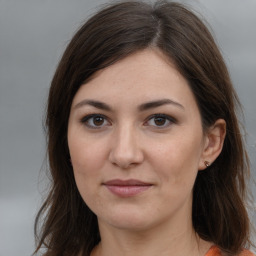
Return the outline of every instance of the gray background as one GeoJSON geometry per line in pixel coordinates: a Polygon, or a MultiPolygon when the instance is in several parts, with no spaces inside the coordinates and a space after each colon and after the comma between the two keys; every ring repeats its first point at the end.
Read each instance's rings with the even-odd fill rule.
{"type": "MultiPolygon", "coordinates": [[[[46,178],[44,174],[43,162],[45,155],[45,143],[42,122],[46,99],[50,81],[61,54],[74,32],[88,16],[96,10],[96,6],[107,1],[91,0],[0,0],[0,130],[0,256],[21,256],[31,255],[34,247],[33,232],[33,226],[34,218],[40,204],[46,178]]],[[[234,83],[244,107],[247,132],[247,144],[250,154],[253,167],[253,174],[255,178],[256,128],[256,104],[255,100],[256,88],[256,0],[209,0],[193,1],[184,1],[190,4],[204,16],[211,25],[230,71],[234,83]]]]}

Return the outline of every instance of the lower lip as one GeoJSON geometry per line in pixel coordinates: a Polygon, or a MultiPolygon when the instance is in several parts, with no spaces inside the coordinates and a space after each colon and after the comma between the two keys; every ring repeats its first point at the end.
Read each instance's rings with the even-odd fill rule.
{"type": "Polygon", "coordinates": [[[137,185],[127,186],[109,185],[105,185],[108,190],[114,194],[121,197],[130,197],[135,196],[147,190],[151,187],[151,185],[147,185],[141,186],[137,185]]]}

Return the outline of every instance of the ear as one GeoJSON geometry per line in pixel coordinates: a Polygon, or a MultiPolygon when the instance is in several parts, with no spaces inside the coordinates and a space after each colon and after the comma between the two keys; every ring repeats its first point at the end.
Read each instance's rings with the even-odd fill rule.
{"type": "Polygon", "coordinates": [[[199,164],[199,170],[203,170],[207,168],[209,166],[215,161],[221,152],[223,147],[224,141],[226,134],[226,124],[225,120],[222,119],[218,119],[206,132],[205,136],[204,145],[199,164]]]}

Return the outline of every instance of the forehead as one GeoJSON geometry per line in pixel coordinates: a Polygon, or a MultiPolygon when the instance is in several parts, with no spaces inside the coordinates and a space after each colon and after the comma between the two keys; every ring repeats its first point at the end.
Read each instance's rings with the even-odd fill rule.
{"type": "Polygon", "coordinates": [[[194,97],[186,80],[177,70],[175,67],[161,52],[150,49],[147,49],[131,55],[102,70],[95,73],[92,79],[80,87],[73,101],[73,105],[86,98],[95,98],[95,99],[110,103],[128,104],[131,106],[138,103],[140,101],[149,101],[169,97],[174,100],[182,102],[186,105],[195,104],[194,97]]]}

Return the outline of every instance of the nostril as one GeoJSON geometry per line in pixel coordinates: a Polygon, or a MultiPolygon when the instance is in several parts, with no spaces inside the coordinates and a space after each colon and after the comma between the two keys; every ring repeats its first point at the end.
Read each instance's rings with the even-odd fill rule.
{"type": "Polygon", "coordinates": [[[142,149],[137,139],[137,134],[136,134],[134,129],[131,125],[131,122],[123,122],[115,131],[115,133],[113,133],[112,141],[113,145],[110,145],[109,160],[111,163],[123,169],[127,169],[132,167],[142,162],[143,160],[143,154],[142,149]]]}
{"type": "Polygon", "coordinates": [[[130,148],[129,150],[125,149],[121,150],[117,148],[111,151],[109,155],[109,161],[113,164],[123,169],[127,169],[139,164],[143,161],[143,155],[142,151],[138,148],[131,150],[130,148]]]}

